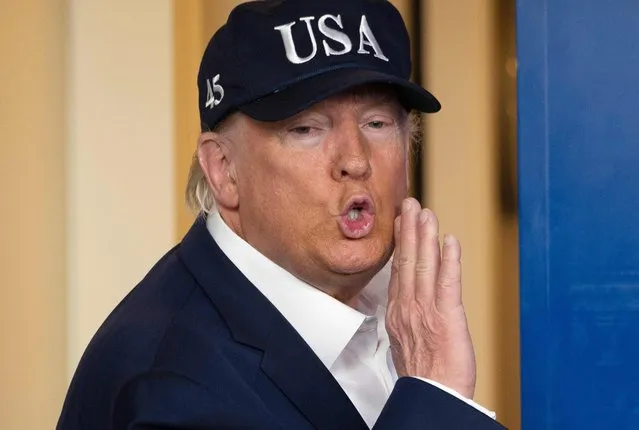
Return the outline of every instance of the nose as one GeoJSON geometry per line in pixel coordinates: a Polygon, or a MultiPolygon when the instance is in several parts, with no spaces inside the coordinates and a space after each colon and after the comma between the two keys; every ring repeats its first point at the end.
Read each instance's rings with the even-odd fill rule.
{"type": "Polygon", "coordinates": [[[338,181],[353,180],[364,180],[370,177],[371,171],[370,156],[371,156],[369,143],[361,131],[357,122],[349,122],[336,129],[334,144],[334,159],[332,175],[334,179],[338,181]]]}

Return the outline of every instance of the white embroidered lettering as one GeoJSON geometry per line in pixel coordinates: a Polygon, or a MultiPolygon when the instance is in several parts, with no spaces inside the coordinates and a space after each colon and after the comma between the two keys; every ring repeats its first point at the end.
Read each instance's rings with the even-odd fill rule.
{"type": "Polygon", "coordinates": [[[220,77],[220,73],[212,79],[206,79],[207,89],[207,97],[205,107],[212,109],[216,106],[223,100],[224,96],[224,90],[222,86],[218,84],[220,77]]]}
{"type": "Polygon", "coordinates": [[[331,19],[340,29],[344,29],[340,15],[335,16],[333,15],[323,15],[318,22],[319,30],[323,35],[332,40],[339,43],[344,47],[340,50],[335,50],[329,46],[326,40],[322,40],[326,56],[337,55],[343,55],[349,53],[352,48],[352,42],[346,34],[336,29],[328,27],[326,23],[326,19],[331,19]]]}
{"type": "Polygon", "coordinates": [[[274,27],[274,29],[280,32],[283,40],[287,57],[290,62],[294,64],[303,64],[313,59],[317,52],[317,44],[311,22],[316,17],[301,17],[300,20],[306,22],[307,29],[312,45],[312,50],[311,54],[303,58],[299,57],[296,48],[294,39],[292,33],[292,27],[297,23],[293,22],[280,26],[274,27]]]}
{"type": "Polygon", "coordinates": [[[387,62],[390,61],[383,53],[368,23],[366,16],[362,15],[359,32],[360,34],[360,44],[358,54],[370,54],[370,52],[365,49],[363,45],[370,46],[375,52],[374,56],[387,62]]]}
{"type": "MultiPolygon", "coordinates": [[[[317,23],[318,29],[322,37],[322,43],[326,57],[349,54],[353,49],[353,43],[344,29],[341,15],[335,15],[327,14],[320,17],[317,23]],[[335,43],[341,45],[342,49],[336,49],[335,43]],[[333,21],[334,25],[329,26],[327,21],[333,21]],[[332,48],[329,44],[327,40],[334,42],[332,48]]],[[[282,38],[287,59],[294,64],[302,64],[311,61],[317,54],[317,40],[314,31],[312,21],[316,20],[314,16],[300,17],[299,20],[305,22],[312,47],[312,52],[305,57],[300,57],[293,34],[293,27],[296,25],[297,21],[274,27],[274,30],[279,31],[282,38]]],[[[358,54],[370,55],[387,62],[390,61],[384,54],[368,22],[366,15],[362,15],[359,30],[359,45],[358,54]],[[372,53],[367,48],[372,48],[372,53]]]]}

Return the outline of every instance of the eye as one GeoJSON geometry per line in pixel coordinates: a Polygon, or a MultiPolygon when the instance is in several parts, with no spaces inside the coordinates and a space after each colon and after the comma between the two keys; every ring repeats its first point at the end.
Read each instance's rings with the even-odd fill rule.
{"type": "Polygon", "coordinates": [[[368,119],[364,122],[364,128],[373,131],[382,131],[386,132],[391,130],[393,125],[397,123],[392,118],[385,116],[380,115],[376,115],[372,118],[368,119]]]}
{"type": "Polygon", "coordinates": [[[376,121],[372,121],[368,122],[367,126],[370,128],[375,129],[382,129],[384,126],[388,125],[383,121],[379,120],[374,120],[376,121]]]}
{"type": "Polygon", "coordinates": [[[323,126],[319,124],[315,124],[314,122],[304,122],[302,123],[292,124],[286,127],[281,135],[282,141],[290,145],[309,147],[314,147],[320,142],[325,130],[323,126]]]}
{"type": "Polygon", "coordinates": [[[289,132],[300,135],[307,135],[311,133],[312,131],[312,127],[310,126],[297,126],[290,129],[289,132]]]}

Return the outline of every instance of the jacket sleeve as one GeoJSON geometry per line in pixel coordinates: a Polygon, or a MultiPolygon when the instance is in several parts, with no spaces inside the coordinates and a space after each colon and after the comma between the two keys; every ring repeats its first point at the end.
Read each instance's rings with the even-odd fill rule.
{"type": "Polygon", "coordinates": [[[414,378],[403,377],[398,380],[374,427],[374,430],[412,430],[416,429],[433,430],[505,430],[503,426],[485,414],[457,398],[434,386],[418,379],[414,378]]]}
{"type": "Polygon", "coordinates": [[[273,420],[265,419],[264,411],[256,404],[250,412],[246,400],[239,401],[223,390],[216,392],[184,376],[171,372],[149,372],[134,378],[122,387],[113,405],[110,430],[209,430],[235,428],[280,428],[272,424],[273,420]]]}

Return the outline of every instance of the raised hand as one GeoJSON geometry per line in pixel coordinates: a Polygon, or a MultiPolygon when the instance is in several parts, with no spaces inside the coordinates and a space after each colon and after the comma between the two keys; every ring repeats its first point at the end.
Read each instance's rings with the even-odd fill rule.
{"type": "Polygon", "coordinates": [[[386,317],[386,326],[390,337],[393,360],[399,376],[423,377],[440,383],[472,400],[474,394],[476,378],[476,367],[473,347],[462,302],[461,281],[461,248],[458,240],[450,235],[445,235],[441,251],[438,234],[438,221],[434,213],[427,209],[422,209],[417,200],[410,198],[403,202],[402,213],[395,221],[395,237],[396,245],[389,288],[389,301],[386,317]]]}

